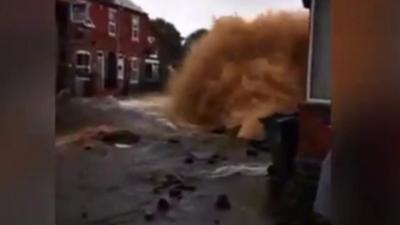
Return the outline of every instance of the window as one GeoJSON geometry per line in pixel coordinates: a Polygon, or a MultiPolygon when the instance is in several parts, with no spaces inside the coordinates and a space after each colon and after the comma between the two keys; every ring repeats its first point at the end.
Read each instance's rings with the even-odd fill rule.
{"type": "Polygon", "coordinates": [[[139,59],[135,57],[132,57],[131,60],[131,72],[130,81],[129,79],[130,84],[138,84],[139,82],[140,70],[139,59]]]}
{"type": "Polygon", "coordinates": [[[153,44],[156,40],[157,39],[153,36],[148,36],[147,40],[149,44],[153,44]]]}
{"type": "Polygon", "coordinates": [[[150,58],[154,59],[158,59],[158,50],[154,49],[153,49],[151,53],[149,55],[150,58]]]}
{"type": "Polygon", "coordinates": [[[89,4],[87,3],[75,3],[71,4],[71,21],[75,23],[84,23],[88,20],[90,19],[89,12],[89,4]]]}
{"type": "Polygon", "coordinates": [[[159,81],[160,76],[159,71],[159,62],[158,60],[150,59],[146,59],[145,75],[146,82],[147,81],[159,81]]]}
{"type": "Polygon", "coordinates": [[[152,75],[153,79],[158,80],[159,78],[159,65],[157,64],[153,64],[152,67],[152,75]]]}
{"type": "Polygon", "coordinates": [[[75,68],[79,71],[85,73],[90,73],[91,71],[91,56],[90,52],[82,50],[80,50],[76,52],[76,57],[75,68]]]}
{"type": "Polygon", "coordinates": [[[117,32],[117,11],[114,9],[110,8],[108,12],[108,32],[109,36],[115,37],[117,32]]]}
{"type": "Polygon", "coordinates": [[[132,40],[135,41],[139,42],[140,38],[140,18],[137,16],[133,16],[132,19],[132,29],[131,27],[132,33],[132,40]]]}

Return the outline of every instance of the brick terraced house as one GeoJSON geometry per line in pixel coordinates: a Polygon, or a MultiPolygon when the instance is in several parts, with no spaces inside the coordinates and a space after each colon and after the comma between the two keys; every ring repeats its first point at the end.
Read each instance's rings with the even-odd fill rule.
{"type": "Polygon", "coordinates": [[[162,81],[158,53],[157,41],[153,34],[149,17],[141,8],[129,0],[56,0],[56,8],[58,39],[57,91],[67,90],[74,96],[89,96],[106,94],[123,95],[134,93],[144,88],[161,86],[162,81]]]}

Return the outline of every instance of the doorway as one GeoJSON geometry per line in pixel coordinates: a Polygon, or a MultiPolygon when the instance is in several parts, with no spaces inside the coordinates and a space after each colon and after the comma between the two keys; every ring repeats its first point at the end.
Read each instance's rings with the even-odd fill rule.
{"type": "Polygon", "coordinates": [[[117,57],[115,53],[116,52],[111,52],[108,54],[107,67],[107,75],[105,81],[105,88],[108,89],[116,89],[118,85],[117,82],[117,57]]]}
{"type": "Polygon", "coordinates": [[[123,55],[119,55],[118,58],[117,66],[118,70],[117,74],[118,74],[117,76],[118,80],[122,81],[123,79],[124,81],[124,75],[125,71],[124,64],[124,59],[123,55]]]}
{"type": "Polygon", "coordinates": [[[97,65],[96,72],[98,73],[99,77],[99,87],[100,89],[104,89],[105,87],[105,59],[104,52],[102,51],[98,51],[97,54],[97,65]]]}

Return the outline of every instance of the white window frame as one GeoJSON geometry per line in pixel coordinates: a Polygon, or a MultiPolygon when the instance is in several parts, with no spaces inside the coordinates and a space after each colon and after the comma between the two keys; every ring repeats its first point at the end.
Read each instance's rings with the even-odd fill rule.
{"type": "Polygon", "coordinates": [[[149,36],[148,35],[147,40],[149,44],[153,44],[156,40],[157,39],[153,36],[149,36]]]}
{"type": "Polygon", "coordinates": [[[89,19],[90,21],[90,3],[86,2],[75,2],[70,4],[70,20],[74,23],[86,23],[89,19]],[[83,20],[76,19],[74,15],[74,9],[73,11],[74,5],[80,5],[78,4],[82,4],[86,6],[85,11],[85,15],[83,20]]]}
{"type": "Polygon", "coordinates": [[[158,54],[159,56],[158,50],[154,50],[154,52],[148,56],[152,59],[158,59],[158,54]]]}
{"type": "Polygon", "coordinates": [[[139,42],[140,40],[140,17],[136,15],[133,15],[131,18],[131,37],[132,41],[139,42]]]}
{"type": "Polygon", "coordinates": [[[77,50],[75,53],[75,68],[78,69],[87,69],[90,74],[92,70],[92,66],[91,64],[92,60],[92,56],[90,52],[85,50],[77,50]],[[88,65],[78,65],[78,55],[85,55],[89,56],[88,65]]]}
{"type": "Polygon", "coordinates": [[[308,60],[307,77],[306,98],[306,102],[311,103],[329,105],[331,104],[331,100],[318,98],[313,98],[311,95],[311,91],[312,79],[311,80],[312,73],[312,67],[314,51],[313,52],[314,38],[314,23],[315,15],[314,17],[316,6],[316,1],[312,0],[312,2],[310,14],[310,28],[309,49],[308,60]]]}
{"type": "Polygon", "coordinates": [[[109,36],[114,37],[116,37],[117,31],[117,25],[118,21],[117,16],[118,18],[117,13],[118,13],[116,9],[112,8],[108,8],[108,23],[107,27],[109,36]],[[113,17],[110,15],[114,14],[114,21],[110,19],[113,17]],[[113,31],[111,28],[112,26],[114,29],[113,31]]]}
{"type": "Polygon", "coordinates": [[[138,84],[140,80],[140,61],[138,57],[131,57],[130,60],[131,73],[129,81],[130,84],[138,84]],[[137,75],[135,76],[134,77],[134,72],[137,75]],[[136,79],[133,78],[136,77],[136,79]],[[136,67],[135,65],[136,63],[136,67]]]}

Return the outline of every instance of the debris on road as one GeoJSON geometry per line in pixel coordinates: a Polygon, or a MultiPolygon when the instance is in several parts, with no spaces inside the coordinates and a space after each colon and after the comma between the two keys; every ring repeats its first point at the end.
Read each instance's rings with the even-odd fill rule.
{"type": "Polygon", "coordinates": [[[174,144],[180,144],[181,142],[179,139],[175,138],[169,138],[168,141],[169,143],[174,144]]]}
{"type": "Polygon", "coordinates": [[[86,212],[82,212],[81,214],[81,218],[86,219],[88,218],[88,213],[86,212]]]}
{"type": "Polygon", "coordinates": [[[180,185],[183,183],[182,179],[175,175],[171,174],[167,174],[161,182],[155,188],[154,186],[153,193],[156,194],[160,194],[161,192],[162,191],[171,187],[175,185],[180,185]]]}
{"type": "Polygon", "coordinates": [[[157,208],[158,210],[162,212],[166,212],[170,210],[171,206],[169,202],[166,198],[162,198],[158,201],[157,208]]]}
{"type": "Polygon", "coordinates": [[[183,184],[178,185],[176,188],[181,190],[183,191],[194,192],[198,189],[194,186],[183,184]]]}
{"type": "Polygon", "coordinates": [[[210,130],[211,133],[218,134],[223,134],[227,132],[227,131],[226,127],[222,126],[223,127],[220,127],[210,130]]]}
{"type": "Polygon", "coordinates": [[[187,164],[193,164],[194,162],[194,158],[191,156],[189,156],[185,158],[184,163],[187,164]]]}
{"type": "Polygon", "coordinates": [[[99,139],[105,143],[112,145],[117,145],[124,146],[131,145],[135,144],[139,142],[141,138],[139,135],[133,133],[133,132],[126,130],[119,130],[117,131],[116,131],[108,133],[102,133],[101,136],[103,136],[99,139]]]}
{"type": "Polygon", "coordinates": [[[250,157],[257,157],[259,154],[257,150],[252,149],[248,149],[246,152],[247,156],[250,157]]]}
{"type": "Polygon", "coordinates": [[[217,162],[217,160],[213,158],[211,158],[207,160],[207,164],[211,165],[215,165],[217,162]]]}
{"type": "Polygon", "coordinates": [[[226,211],[230,210],[232,206],[231,205],[230,201],[227,195],[223,194],[222,194],[220,195],[219,195],[216,202],[215,203],[215,207],[219,210],[226,211]]]}
{"type": "Polygon", "coordinates": [[[207,160],[207,162],[208,164],[213,165],[219,163],[219,162],[227,160],[228,159],[224,156],[219,155],[221,154],[215,153],[214,154],[210,156],[207,160]]]}
{"type": "Polygon", "coordinates": [[[86,145],[84,148],[85,151],[89,151],[93,149],[93,146],[90,145],[86,145]]]}
{"type": "Polygon", "coordinates": [[[146,211],[144,217],[145,221],[149,222],[153,221],[155,217],[154,213],[150,211],[146,211]]]}
{"type": "Polygon", "coordinates": [[[172,198],[178,199],[178,198],[182,197],[182,191],[178,188],[174,188],[169,191],[169,196],[172,198]]]}
{"type": "Polygon", "coordinates": [[[114,147],[121,149],[125,149],[133,147],[131,146],[133,145],[119,144],[115,144],[114,147]]]}
{"type": "Polygon", "coordinates": [[[84,146],[84,151],[89,151],[93,150],[93,142],[100,141],[106,144],[120,149],[131,148],[133,144],[138,143],[141,139],[140,135],[138,135],[128,130],[119,130],[113,127],[105,125],[99,125],[99,126],[82,129],[82,130],[75,133],[75,134],[60,138],[56,142],[56,146],[60,146],[65,145],[71,143],[76,143],[84,146]]]}

